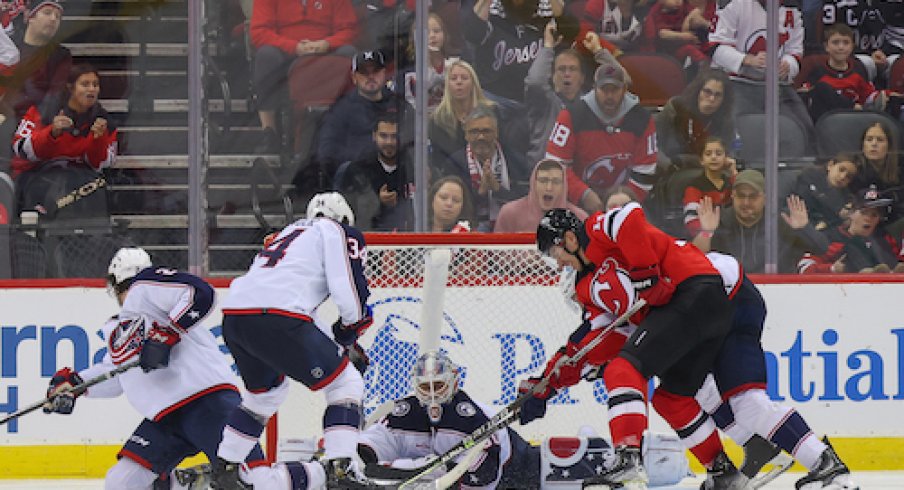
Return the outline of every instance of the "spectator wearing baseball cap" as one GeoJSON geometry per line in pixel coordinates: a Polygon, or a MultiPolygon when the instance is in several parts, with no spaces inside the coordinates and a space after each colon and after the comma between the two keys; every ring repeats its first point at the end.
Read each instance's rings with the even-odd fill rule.
{"type": "Polygon", "coordinates": [[[602,210],[603,203],[600,197],[616,186],[626,184],[633,190],[642,203],[654,183],[658,153],[654,121],[649,111],[640,105],[638,97],[628,91],[631,81],[627,72],[608,51],[602,50],[594,56],[600,64],[593,76],[594,89],[560,111],[552,134],[546,146],[547,156],[563,161],[568,167],[568,200],[591,213],[602,210]]]}
{"type": "Polygon", "coordinates": [[[250,25],[251,42],[256,50],[252,68],[252,79],[258,98],[259,117],[264,131],[264,139],[255,151],[262,153],[275,153],[279,151],[279,138],[277,132],[277,111],[283,103],[280,96],[284,92],[291,66],[300,57],[333,53],[350,57],[354,52],[352,45],[357,35],[357,18],[351,0],[338,0],[307,2],[296,0],[255,0],[250,25]]]}
{"type": "MultiPolygon", "coordinates": [[[[733,183],[730,207],[721,208],[714,206],[711,198],[705,196],[701,201],[698,211],[701,229],[713,231],[698,233],[692,243],[705,252],[712,250],[730,254],[737,258],[748,273],[766,273],[766,247],[764,211],[766,202],[765,181],[763,174],[759,170],[747,169],[737,174],[733,183]]],[[[778,224],[778,272],[786,273],[794,272],[798,259],[809,251],[823,252],[827,244],[825,237],[818,232],[810,222],[804,201],[793,194],[786,199],[787,212],[783,212],[778,224]]]]}
{"type": "Polygon", "coordinates": [[[882,197],[875,185],[857,192],[854,197],[849,221],[826,232],[830,243],[824,254],[806,254],[799,262],[800,273],[841,273],[845,272],[862,273],[904,273],[904,256],[900,247],[900,236],[898,240],[885,230],[883,223],[894,200],[882,197]]]}
{"type": "Polygon", "coordinates": [[[377,150],[372,136],[378,117],[381,113],[394,112],[398,121],[399,151],[404,152],[411,145],[413,138],[413,124],[409,107],[404,98],[388,88],[385,57],[379,50],[357,52],[353,59],[351,77],[355,87],[337,101],[325,115],[318,133],[317,148],[315,157],[322,167],[327,169],[328,176],[331,180],[339,166],[344,162],[357,160],[377,150]]]}

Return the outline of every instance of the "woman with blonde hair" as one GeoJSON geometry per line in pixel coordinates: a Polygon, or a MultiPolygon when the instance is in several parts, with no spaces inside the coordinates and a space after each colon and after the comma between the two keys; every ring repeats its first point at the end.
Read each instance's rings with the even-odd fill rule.
{"type": "Polygon", "coordinates": [[[495,103],[486,97],[481,86],[474,69],[468,62],[461,60],[455,60],[449,64],[449,68],[446,74],[443,97],[430,119],[428,132],[431,145],[431,162],[435,168],[442,165],[447,158],[466,146],[463,127],[463,120],[479,105],[494,107],[495,103]]]}

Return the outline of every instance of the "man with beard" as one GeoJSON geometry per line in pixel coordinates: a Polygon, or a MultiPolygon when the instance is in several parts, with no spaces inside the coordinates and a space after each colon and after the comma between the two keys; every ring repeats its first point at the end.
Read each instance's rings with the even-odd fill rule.
{"type": "Polygon", "coordinates": [[[501,0],[503,9],[498,16],[490,13],[491,0],[477,0],[472,9],[462,9],[462,32],[465,39],[473,48],[474,56],[473,64],[484,89],[498,96],[517,101],[524,100],[524,80],[530,66],[542,46],[542,32],[538,22],[546,23],[544,19],[534,19],[538,6],[538,0],[501,0]]]}
{"type": "Polygon", "coordinates": [[[328,177],[332,179],[338,166],[343,162],[355,160],[374,150],[373,129],[378,114],[394,110],[400,114],[401,131],[400,148],[404,148],[411,144],[413,138],[407,105],[404,99],[386,87],[387,76],[385,59],[381,51],[363,51],[356,55],[352,64],[352,78],[355,88],[338,100],[326,114],[319,132],[316,156],[328,173],[328,177]]]}
{"type": "Polygon", "coordinates": [[[631,79],[622,66],[606,50],[596,57],[601,63],[594,76],[594,89],[561,111],[547,143],[547,156],[565,162],[568,167],[568,200],[591,213],[603,210],[602,195],[615,186],[625,183],[643,200],[653,186],[658,154],[654,121],[650,113],[639,104],[639,98],[627,91],[631,79]]]}
{"type": "Polygon", "coordinates": [[[492,231],[502,205],[526,195],[529,189],[531,169],[522,154],[505,148],[500,144],[497,119],[494,111],[490,108],[478,105],[466,118],[464,124],[466,147],[451,156],[440,170],[443,175],[456,175],[469,185],[477,215],[478,231],[492,231]]]}
{"type": "Polygon", "coordinates": [[[365,231],[412,231],[414,226],[412,201],[414,194],[413,172],[408,152],[399,152],[398,138],[399,130],[397,112],[388,112],[378,115],[372,134],[376,150],[353,162],[344,170],[338,171],[336,179],[336,186],[349,202],[358,217],[358,227],[365,231]],[[369,213],[374,215],[368,219],[369,213]]]}
{"type": "MultiPolygon", "coordinates": [[[[704,197],[698,210],[701,230],[692,243],[704,252],[717,251],[734,255],[748,273],[765,273],[765,259],[766,247],[764,214],[766,197],[764,175],[756,170],[749,169],[741,172],[736,176],[731,195],[732,206],[725,209],[714,207],[710,198],[704,197]]],[[[826,241],[809,221],[806,206],[798,196],[791,195],[787,198],[788,213],[783,212],[779,225],[779,255],[778,272],[795,272],[795,262],[807,250],[825,250],[826,241]]]]}

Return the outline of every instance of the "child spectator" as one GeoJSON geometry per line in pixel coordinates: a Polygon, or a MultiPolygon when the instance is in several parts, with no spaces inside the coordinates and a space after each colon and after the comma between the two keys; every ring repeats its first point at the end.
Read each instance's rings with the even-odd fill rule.
{"type": "Polygon", "coordinates": [[[715,206],[727,206],[731,204],[731,179],[738,173],[732,162],[727,156],[727,151],[725,143],[717,137],[710,137],[706,141],[700,156],[700,163],[703,168],[703,173],[697,178],[690,182],[685,190],[683,200],[684,218],[685,226],[692,237],[701,232],[712,233],[713,230],[701,230],[700,222],[697,213],[702,197],[709,196],[715,206]]]}
{"type": "Polygon", "coordinates": [[[691,10],[685,0],[659,0],[657,4],[652,7],[646,18],[643,30],[648,43],[657,52],[672,56],[683,64],[688,57],[694,68],[709,61],[707,56],[699,49],[700,41],[695,33],[690,31],[686,21],[691,10]]]}
{"type": "Polygon", "coordinates": [[[853,54],[854,33],[848,25],[838,23],[824,29],[824,47],[828,56],[825,65],[814,68],[801,89],[809,94],[809,110],[812,118],[815,122],[826,112],[836,109],[849,109],[860,110],[877,99],[884,100],[869,81],[865,68],[854,62],[853,54]]]}
{"type": "Polygon", "coordinates": [[[791,192],[803,199],[808,210],[811,221],[816,229],[820,231],[838,226],[850,216],[850,206],[853,195],[848,187],[857,172],[856,158],[853,154],[841,153],[830,160],[825,167],[819,166],[812,166],[802,171],[797,177],[791,192]]]}
{"type": "MultiPolygon", "coordinates": [[[[426,76],[427,110],[428,117],[442,100],[445,80],[445,75],[448,71],[451,63],[459,58],[455,57],[448,57],[446,47],[446,30],[442,19],[438,14],[431,12],[428,16],[428,37],[427,41],[428,59],[426,76]]],[[[415,61],[415,24],[413,24],[408,49],[408,59],[412,65],[404,74],[403,85],[405,98],[413,107],[415,103],[415,89],[416,75],[413,65],[415,61]]]]}
{"type": "Polygon", "coordinates": [[[904,258],[901,254],[899,242],[882,228],[880,224],[892,199],[879,198],[879,191],[873,186],[858,192],[854,200],[853,210],[849,222],[833,229],[827,233],[830,243],[827,251],[823,254],[805,254],[798,264],[800,273],[855,272],[867,273],[878,272],[904,272],[904,258]]]}
{"type": "Polygon", "coordinates": [[[470,198],[470,194],[466,188],[464,182],[458,177],[453,175],[438,179],[431,187],[428,200],[428,228],[430,232],[445,232],[470,231],[470,224],[473,220],[473,205],[470,198]]]}

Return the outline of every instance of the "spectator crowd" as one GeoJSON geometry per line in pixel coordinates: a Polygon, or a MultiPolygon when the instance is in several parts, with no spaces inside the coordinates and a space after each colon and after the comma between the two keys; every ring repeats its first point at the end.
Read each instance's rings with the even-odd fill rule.
{"type": "MultiPolygon", "coordinates": [[[[641,202],[652,223],[702,248],[733,253],[750,273],[765,271],[765,204],[770,197],[779,205],[779,272],[904,272],[901,244],[904,231],[904,159],[900,153],[904,96],[904,10],[899,1],[784,1],[775,6],[779,34],[776,66],[780,128],[779,196],[766,196],[764,138],[767,7],[763,0],[434,0],[430,2],[376,0],[258,0],[242,2],[250,46],[252,82],[262,134],[254,153],[295,153],[293,160],[320,171],[318,182],[294,182],[341,192],[354,209],[362,229],[372,231],[414,231],[414,193],[428,192],[427,231],[533,232],[543,211],[565,206],[584,216],[629,201],[641,202]],[[299,132],[279,125],[279,111],[299,106],[297,83],[338,86],[308,148],[292,142],[299,132]],[[426,86],[428,160],[414,161],[415,91],[419,82],[426,86]],[[414,9],[428,7],[426,54],[416,51],[414,9]],[[321,59],[345,63],[348,76],[326,80],[321,59]],[[416,189],[415,166],[425,167],[429,188],[416,189]],[[415,73],[416,56],[426,56],[425,81],[415,73]]],[[[45,182],[49,171],[80,171],[71,184],[82,185],[116,163],[116,126],[98,102],[99,78],[92,67],[73,63],[67,49],[54,42],[64,6],[58,1],[6,1],[0,43],[0,66],[7,81],[3,87],[11,176],[17,187],[15,209],[0,209],[0,219],[15,219],[22,211],[57,212],[45,182]]]]}

